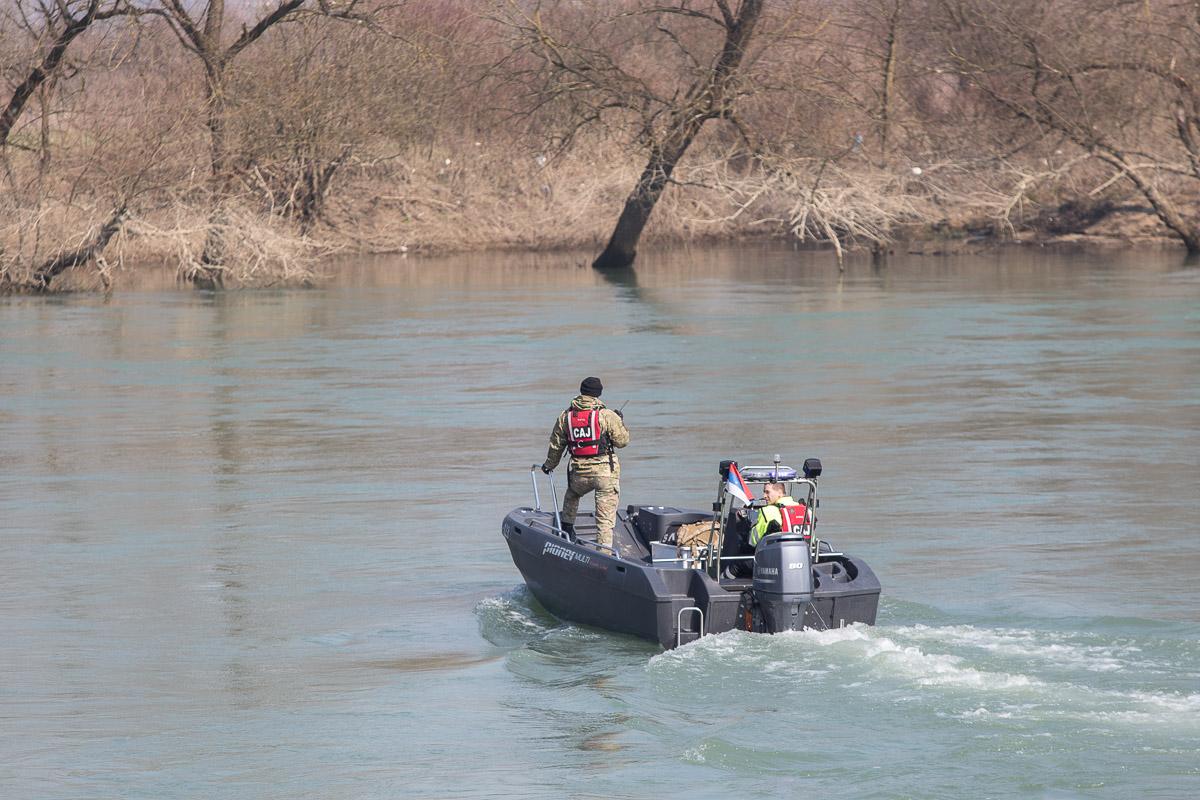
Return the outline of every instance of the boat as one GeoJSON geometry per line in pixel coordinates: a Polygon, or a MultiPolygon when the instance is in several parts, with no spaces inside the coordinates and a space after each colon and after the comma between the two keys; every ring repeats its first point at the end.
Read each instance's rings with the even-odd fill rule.
{"type": "Polygon", "coordinates": [[[595,515],[579,513],[571,531],[562,526],[552,473],[549,477],[553,508],[542,509],[537,465],[530,469],[535,505],[516,508],[505,516],[501,530],[515,564],[533,596],[547,611],[566,621],[639,637],[671,649],[709,635],[737,629],[761,633],[875,624],[881,585],[865,561],[840,551],[817,536],[819,502],[816,485],[823,469],[818,458],[805,459],[801,474],[775,457],[773,465],[739,467],[735,461],[720,461],[717,497],[710,510],[658,505],[630,505],[618,511],[611,548],[597,543],[595,515]],[[788,494],[808,509],[799,515],[788,515],[789,529],[767,534],[752,550],[746,541],[752,511],[765,506],[761,489],[768,483],[783,483],[788,494]],[[700,541],[687,545],[680,541],[680,531],[700,529],[700,541]]]}

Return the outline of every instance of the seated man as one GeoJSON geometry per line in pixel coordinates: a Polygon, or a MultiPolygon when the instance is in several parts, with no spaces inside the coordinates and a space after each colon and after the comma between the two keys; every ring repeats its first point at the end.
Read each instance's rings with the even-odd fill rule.
{"type": "Polygon", "coordinates": [[[751,547],[756,549],[758,545],[766,535],[784,530],[784,514],[780,509],[791,507],[795,510],[786,513],[790,528],[811,521],[811,516],[805,506],[786,494],[783,483],[768,483],[764,485],[763,493],[767,504],[759,509],[757,520],[750,531],[748,542],[751,547]]]}
{"type": "MultiPolygon", "coordinates": [[[[748,555],[753,553],[765,536],[784,530],[786,515],[789,529],[811,521],[811,514],[804,504],[797,501],[785,493],[785,486],[781,483],[766,483],[763,490],[765,504],[757,510],[757,520],[752,526],[748,525],[746,508],[739,509],[731,518],[726,533],[726,543],[722,556],[748,555]]],[[[725,578],[751,577],[753,571],[753,561],[749,559],[730,560],[724,571],[725,578]]]]}

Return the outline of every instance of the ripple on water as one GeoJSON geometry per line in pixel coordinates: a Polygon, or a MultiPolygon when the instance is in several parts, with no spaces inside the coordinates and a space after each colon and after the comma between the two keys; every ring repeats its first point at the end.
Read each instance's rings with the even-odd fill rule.
{"type": "Polygon", "coordinates": [[[917,625],[890,627],[852,626],[836,630],[791,632],[769,637],[733,632],[713,636],[652,658],[646,667],[659,690],[666,694],[706,695],[714,703],[724,698],[762,712],[801,700],[815,707],[839,705],[849,696],[894,714],[952,717],[965,721],[1020,721],[1022,726],[1049,723],[1085,723],[1115,736],[1135,726],[1150,732],[1200,738],[1200,692],[1133,689],[1127,681],[1096,685],[1110,673],[1143,674],[1150,669],[1167,673],[1190,670],[1191,664],[1167,660],[1155,640],[1131,641],[1126,635],[1108,642],[1095,635],[1074,632],[986,628],[968,625],[917,625]],[[753,683],[746,686],[746,675],[754,675],[753,683]]]}
{"type": "Polygon", "coordinates": [[[502,594],[482,599],[475,607],[475,614],[480,626],[482,635],[491,643],[503,647],[516,647],[545,635],[563,624],[539,606],[526,586],[522,584],[502,594]]]}

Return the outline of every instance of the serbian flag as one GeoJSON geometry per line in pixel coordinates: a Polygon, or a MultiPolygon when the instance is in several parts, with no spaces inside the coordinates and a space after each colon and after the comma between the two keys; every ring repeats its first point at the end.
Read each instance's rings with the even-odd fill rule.
{"type": "Polygon", "coordinates": [[[741,500],[743,504],[748,504],[754,499],[752,493],[744,481],[737,466],[736,462],[731,462],[728,470],[726,484],[726,490],[735,497],[741,500]]]}

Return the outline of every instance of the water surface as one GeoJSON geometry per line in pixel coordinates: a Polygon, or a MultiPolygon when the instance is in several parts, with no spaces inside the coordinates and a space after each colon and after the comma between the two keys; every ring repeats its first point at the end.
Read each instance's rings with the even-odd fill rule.
{"type": "Polygon", "coordinates": [[[584,255],[356,261],[333,287],[317,291],[157,292],[0,300],[0,784],[9,798],[394,798],[731,796],[1182,798],[1200,795],[1200,273],[1166,254],[898,259],[883,269],[856,262],[840,277],[826,255],[753,247],[646,254],[636,271],[602,277],[583,267],[584,255]],[[529,597],[498,533],[504,512],[530,500],[528,465],[541,461],[552,420],[589,373],[605,379],[605,399],[624,408],[634,441],[623,455],[622,502],[707,506],[716,490],[718,460],[823,459],[823,536],[868,560],[885,586],[878,627],[760,637],[729,632],[674,651],[556,621],[529,597]]]}

